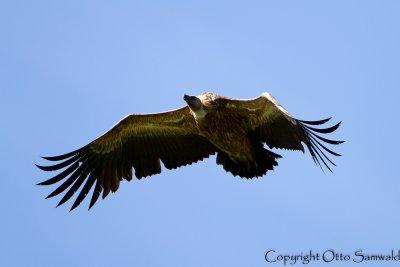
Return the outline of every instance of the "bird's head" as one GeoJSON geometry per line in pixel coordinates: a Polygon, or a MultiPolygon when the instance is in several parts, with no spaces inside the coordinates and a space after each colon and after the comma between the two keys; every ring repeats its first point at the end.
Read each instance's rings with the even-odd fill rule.
{"type": "Polygon", "coordinates": [[[190,109],[194,112],[201,110],[203,107],[203,105],[199,97],[187,95],[185,94],[183,98],[186,102],[190,109]]]}
{"type": "Polygon", "coordinates": [[[204,118],[207,114],[213,111],[217,106],[216,102],[214,101],[216,97],[217,96],[211,93],[203,93],[203,94],[196,96],[184,95],[184,99],[196,119],[200,119],[204,118]]]}

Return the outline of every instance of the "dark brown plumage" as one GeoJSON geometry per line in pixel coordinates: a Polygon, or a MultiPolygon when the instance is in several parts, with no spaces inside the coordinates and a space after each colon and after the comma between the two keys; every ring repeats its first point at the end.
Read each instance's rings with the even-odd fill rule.
{"type": "Polygon", "coordinates": [[[343,142],[328,139],[319,135],[331,133],[339,127],[340,123],[327,128],[315,128],[328,122],[330,118],[317,121],[305,121],[294,119],[269,93],[263,93],[260,97],[249,100],[238,100],[230,99],[211,93],[205,93],[196,97],[184,95],[184,98],[188,105],[182,108],[167,112],[154,114],[128,115],[110,130],[84,147],[63,155],[43,158],[58,163],[50,166],[36,166],[45,171],[65,170],[38,185],[48,185],[62,182],[47,198],[66,192],[58,204],[64,204],[81,188],[70,210],[78,207],[93,186],[94,189],[89,206],[90,210],[101,194],[104,199],[110,192],[116,192],[122,179],[131,181],[133,168],[138,179],[161,172],[161,161],[167,169],[173,169],[196,162],[217,153],[216,162],[233,175],[248,178],[263,176],[269,170],[278,165],[276,160],[282,157],[264,147],[264,142],[270,148],[300,150],[304,152],[303,143],[305,144],[315,162],[331,171],[330,165],[335,165],[327,155],[341,156],[327,147],[323,143],[335,145],[343,142]]]}

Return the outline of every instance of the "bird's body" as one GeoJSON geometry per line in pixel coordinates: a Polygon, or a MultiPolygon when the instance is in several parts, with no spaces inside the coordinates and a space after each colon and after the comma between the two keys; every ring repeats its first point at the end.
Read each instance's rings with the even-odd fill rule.
{"type": "Polygon", "coordinates": [[[249,161],[253,160],[253,148],[250,139],[249,139],[240,115],[223,107],[221,107],[216,110],[197,120],[196,121],[200,134],[204,136],[214,145],[220,150],[230,155],[231,159],[242,161],[248,160],[249,161]]]}
{"type": "Polygon", "coordinates": [[[118,189],[121,179],[132,180],[132,168],[137,178],[153,175],[161,172],[161,162],[168,169],[172,169],[199,161],[213,154],[217,154],[217,164],[222,165],[225,170],[241,177],[250,178],[262,176],[274,167],[281,156],[264,147],[264,142],[270,148],[279,148],[304,151],[302,143],[306,144],[314,161],[320,165],[320,161],[330,170],[328,163],[334,164],[325,154],[339,155],[323,145],[320,141],[334,145],[343,142],[327,139],[318,135],[332,132],[338,128],[339,124],[326,128],[316,128],[312,126],[325,124],[329,119],[317,121],[302,121],[294,119],[269,93],[263,93],[260,97],[249,100],[233,100],[211,93],[204,93],[198,96],[183,96],[188,106],[175,110],[162,113],[127,116],[106,133],[82,148],[63,155],[44,158],[48,160],[62,162],[51,166],[38,166],[41,170],[50,171],[66,168],[64,171],[40,184],[47,185],[65,181],[47,197],[55,196],[68,189],[58,205],[66,201],[84,184],[71,209],[77,207],[88,193],[90,189],[94,186],[90,207],[95,203],[101,193],[106,197],[110,191],[114,192],[118,189]]]}

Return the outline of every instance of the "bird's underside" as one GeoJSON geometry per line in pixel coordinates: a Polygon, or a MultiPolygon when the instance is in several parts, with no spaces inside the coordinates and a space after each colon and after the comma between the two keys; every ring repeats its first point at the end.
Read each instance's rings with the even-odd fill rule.
{"type": "Polygon", "coordinates": [[[131,115],[127,116],[107,132],[84,147],[63,155],[43,158],[56,164],[48,166],[38,166],[41,170],[50,171],[63,170],[53,177],[38,184],[43,185],[60,184],[47,198],[64,193],[58,205],[63,204],[79,191],[71,209],[76,208],[93,188],[89,209],[94,205],[101,194],[104,199],[110,192],[116,192],[122,179],[131,180],[134,174],[138,179],[160,173],[162,164],[169,170],[194,163],[215,154],[217,164],[221,165],[226,171],[244,178],[261,177],[278,165],[277,159],[282,157],[269,149],[275,148],[304,151],[303,144],[307,147],[315,163],[331,171],[331,165],[335,165],[327,155],[341,156],[327,147],[326,144],[336,145],[343,142],[325,138],[321,135],[331,133],[339,127],[340,123],[327,127],[322,126],[330,120],[305,121],[294,119],[269,93],[263,93],[260,97],[249,100],[240,100],[230,99],[210,93],[205,93],[196,97],[184,95],[188,106],[168,112],[153,114],[131,115]]]}

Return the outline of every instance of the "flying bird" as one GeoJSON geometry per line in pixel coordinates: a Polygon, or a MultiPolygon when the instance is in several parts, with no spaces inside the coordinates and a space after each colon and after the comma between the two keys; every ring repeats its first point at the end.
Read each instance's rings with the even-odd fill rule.
{"type": "Polygon", "coordinates": [[[187,105],[178,109],[161,113],[128,115],[107,132],[88,144],[74,151],[62,155],[42,158],[56,163],[50,166],[36,166],[44,171],[54,171],[64,169],[60,173],[38,185],[50,185],[62,182],[47,198],[65,193],[57,206],[67,202],[78,190],[80,190],[70,210],[76,208],[93,188],[89,209],[93,206],[101,194],[103,199],[111,192],[116,192],[123,179],[130,181],[134,174],[138,179],[161,173],[161,161],[168,170],[195,163],[216,153],[216,163],[235,176],[246,178],[261,177],[278,165],[277,159],[282,157],[269,149],[275,148],[304,151],[303,143],[306,146],[314,162],[322,168],[326,168],[330,171],[334,163],[327,155],[342,156],[325,146],[326,144],[337,145],[344,142],[325,138],[320,135],[334,132],[339,127],[340,122],[330,127],[323,127],[330,119],[308,121],[295,119],[268,93],[262,93],[259,97],[247,100],[231,99],[209,92],[195,96],[183,95],[187,105]]]}

